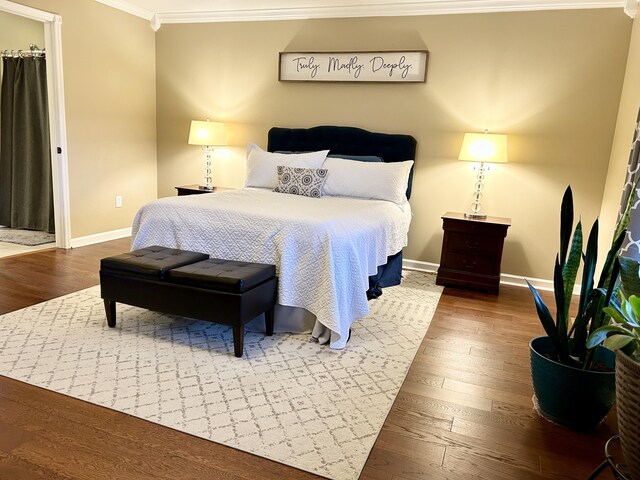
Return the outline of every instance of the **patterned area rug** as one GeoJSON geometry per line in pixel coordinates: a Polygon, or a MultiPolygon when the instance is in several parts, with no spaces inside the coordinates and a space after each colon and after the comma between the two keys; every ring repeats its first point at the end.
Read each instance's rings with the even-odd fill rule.
{"type": "Polygon", "coordinates": [[[269,338],[260,333],[246,332],[243,359],[234,358],[231,328],[215,324],[165,315],[118,304],[118,327],[108,329],[98,286],[0,316],[0,374],[103,406],[334,479],[357,479],[402,383],[434,313],[442,289],[434,285],[434,275],[405,271],[403,285],[385,289],[383,295],[370,303],[370,315],[354,324],[351,340],[344,350],[336,351],[309,341],[308,334],[276,334],[269,338]]]}
{"type": "Polygon", "coordinates": [[[32,230],[14,229],[5,227],[0,229],[0,242],[4,242],[18,244],[28,246],[34,246],[48,243],[55,242],[55,235],[45,232],[32,230]]]}

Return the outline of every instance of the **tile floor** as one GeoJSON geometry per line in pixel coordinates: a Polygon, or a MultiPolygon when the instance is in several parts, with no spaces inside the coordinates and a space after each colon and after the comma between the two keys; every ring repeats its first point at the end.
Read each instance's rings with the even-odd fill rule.
{"type": "Polygon", "coordinates": [[[12,243],[4,242],[0,242],[0,258],[21,254],[32,252],[39,250],[47,249],[51,248],[55,248],[55,242],[34,246],[26,246],[12,243]]]}

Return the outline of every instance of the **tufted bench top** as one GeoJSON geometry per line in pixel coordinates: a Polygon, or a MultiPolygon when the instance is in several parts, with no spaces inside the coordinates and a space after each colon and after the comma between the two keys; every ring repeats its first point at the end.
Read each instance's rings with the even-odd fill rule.
{"type": "Polygon", "coordinates": [[[179,284],[234,293],[243,293],[267,281],[276,275],[275,265],[267,264],[242,262],[211,258],[170,270],[166,276],[167,281],[179,284]]]}
{"type": "Polygon", "coordinates": [[[210,258],[207,254],[163,247],[159,246],[153,246],[141,249],[115,256],[105,258],[101,260],[101,270],[115,272],[127,272],[147,276],[159,277],[164,279],[167,272],[172,269],[210,258]]]}

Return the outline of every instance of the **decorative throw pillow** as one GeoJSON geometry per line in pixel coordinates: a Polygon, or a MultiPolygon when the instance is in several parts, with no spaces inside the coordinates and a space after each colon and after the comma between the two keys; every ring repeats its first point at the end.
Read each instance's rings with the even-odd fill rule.
{"type": "Polygon", "coordinates": [[[316,169],[282,166],[277,166],[278,186],[273,190],[276,192],[313,197],[317,198],[321,196],[322,186],[327,176],[327,169],[316,169]]]}
{"type": "Polygon", "coordinates": [[[402,206],[406,200],[406,191],[410,172],[414,162],[412,160],[406,161],[387,163],[355,161],[328,157],[323,164],[323,168],[329,171],[328,176],[323,188],[323,194],[330,196],[343,196],[370,199],[387,200],[402,206]]]}
{"type": "Polygon", "coordinates": [[[249,144],[247,152],[245,183],[245,187],[258,187],[274,189],[278,184],[278,180],[276,168],[280,165],[285,166],[305,168],[320,168],[329,151],[329,150],[314,152],[290,154],[274,153],[268,152],[263,150],[255,144],[249,144]]]}

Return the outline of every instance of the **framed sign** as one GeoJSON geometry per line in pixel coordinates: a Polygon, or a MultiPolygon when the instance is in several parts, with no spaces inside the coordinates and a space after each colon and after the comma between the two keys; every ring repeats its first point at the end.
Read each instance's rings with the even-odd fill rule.
{"type": "Polygon", "coordinates": [[[426,82],[428,51],[424,50],[414,51],[356,52],[280,52],[279,57],[279,81],[316,82],[364,82],[387,83],[415,83],[426,82]]]}

